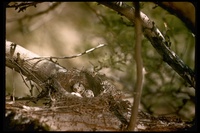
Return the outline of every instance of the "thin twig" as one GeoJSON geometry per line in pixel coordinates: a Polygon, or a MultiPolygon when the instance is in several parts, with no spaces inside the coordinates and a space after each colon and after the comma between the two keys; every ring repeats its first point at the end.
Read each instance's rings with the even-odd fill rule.
{"type": "MultiPolygon", "coordinates": [[[[20,18],[11,18],[13,19],[9,18],[11,19],[8,18],[7,22],[18,21],[24,20],[25,19],[29,19],[43,15],[49,13],[49,12],[54,10],[56,8],[62,3],[59,2],[55,2],[57,3],[53,3],[50,7],[45,10],[38,12],[34,14],[28,15],[26,15],[20,18]]],[[[5,7],[8,8],[12,8],[16,6],[15,4],[15,6],[13,5],[9,7],[5,7]]],[[[35,3],[39,4],[37,3],[43,3],[41,2],[35,2],[35,3]]]]}
{"type": "Polygon", "coordinates": [[[99,45],[93,48],[87,50],[81,53],[75,55],[69,56],[60,57],[50,56],[36,57],[28,59],[25,60],[28,61],[26,60],[40,59],[51,59],[49,60],[56,59],[70,59],[78,57],[89,53],[99,48],[106,46],[108,44],[99,44],[99,45]]]}

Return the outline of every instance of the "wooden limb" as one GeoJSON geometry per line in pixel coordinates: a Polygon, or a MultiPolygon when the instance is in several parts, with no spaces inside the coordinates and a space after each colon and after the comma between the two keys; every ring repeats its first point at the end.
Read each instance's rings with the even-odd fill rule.
{"type": "Polygon", "coordinates": [[[143,82],[143,64],[141,51],[142,47],[142,29],[141,25],[140,10],[139,2],[134,2],[135,8],[135,34],[136,38],[135,39],[136,41],[135,46],[135,55],[134,57],[136,62],[137,78],[135,86],[133,89],[133,98],[134,100],[131,112],[131,116],[130,121],[128,128],[129,131],[134,131],[136,130],[135,126],[136,127],[137,118],[140,102],[142,92],[143,82]]]}
{"type": "Polygon", "coordinates": [[[161,7],[166,10],[172,14],[176,15],[178,18],[182,20],[182,22],[184,22],[187,28],[195,34],[196,34],[195,17],[195,7],[192,2],[154,2],[157,4],[161,7]]]}
{"type": "MultiPolygon", "coordinates": [[[[114,111],[113,108],[120,106],[121,108],[128,103],[121,101],[115,101],[111,96],[107,95],[108,96],[104,96],[96,97],[91,99],[87,98],[82,98],[74,96],[75,97],[69,97],[55,103],[55,106],[50,107],[46,106],[39,106],[35,107],[26,105],[19,101],[17,101],[13,104],[6,104],[6,126],[6,130],[15,131],[118,131],[122,130],[124,124],[118,117],[122,116],[120,115],[118,116],[114,114],[117,110],[116,108],[114,111]],[[17,117],[17,119],[13,118],[17,117]]],[[[118,109],[122,112],[126,113],[129,111],[127,110],[118,109]]]]}
{"type": "MultiPolygon", "coordinates": [[[[153,46],[162,57],[164,61],[174,69],[184,80],[194,88],[195,88],[196,84],[195,75],[194,71],[183,62],[168,46],[169,43],[161,33],[153,21],[148,18],[144,13],[140,12],[141,17],[142,21],[142,27],[144,36],[150,41],[153,46]]],[[[124,3],[121,4],[121,6],[117,5],[116,2],[97,2],[100,4],[104,5],[109,8],[110,8],[129,19],[131,22],[135,23],[134,18],[135,20],[135,13],[134,15],[135,10],[134,8],[124,3]]]]}
{"type": "MultiPolygon", "coordinates": [[[[28,78],[25,79],[28,80],[32,80],[44,90],[46,89],[49,84],[50,86],[49,82],[53,82],[55,77],[56,77],[59,72],[66,72],[67,70],[54,62],[49,60],[43,59],[39,59],[29,60],[32,58],[39,57],[39,55],[37,55],[25,49],[19,45],[16,44],[9,41],[6,41],[6,66],[16,71],[21,73],[28,78]],[[14,44],[15,48],[14,51],[12,48],[14,44]]],[[[63,87],[58,84],[54,84],[54,86],[53,87],[64,92],[65,92],[63,88],[63,87]]]]}
{"type": "MultiPolygon", "coordinates": [[[[6,107],[4,123],[4,131],[122,131],[126,128],[127,124],[126,120],[130,119],[129,118],[129,106],[128,102],[119,100],[115,100],[110,96],[103,95],[105,96],[96,97],[92,99],[82,99],[78,97],[69,98],[65,100],[61,104],[50,108],[45,106],[41,106],[33,107],[22,104],[22,101],[17,101],[13,104],[6,103],[6,107]]],[[[154,117],[139,110],[137,118],[138,119],[137,126],[138,131],[142,131],[146,132],[153,131],[190,131],[192,126],[192,125],[187,123],[176,117],[166,117],[164,116],[154,117]]]]}

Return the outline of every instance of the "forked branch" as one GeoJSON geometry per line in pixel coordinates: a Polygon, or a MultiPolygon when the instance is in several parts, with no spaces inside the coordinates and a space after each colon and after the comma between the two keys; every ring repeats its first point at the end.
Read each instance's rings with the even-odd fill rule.
{"type": "MultiPolygon", "coordinates": [[[[195,79],[195,75],[194,71],[183,62],[178,56],[178,55],[169,48],[168,45],[171,42],[168,42],[157,27],[156,28],[155,22],[154,22],[147,17],[148,16],[141,12],[140,12],[142,23],[142,28],[144,36],[150,41],[153,46],[162,57],[164,61],[174,69],[182,78],[194,88],[195,88],[196,83],[195,79]]],[[[100,4],[104,5],[109,8],[110,8],[129,19],[131,22],[135,23],[134,18],[135,20],[135,13],[134,15],[135,9],[135,8],[130,6],[125,3],[124,2],[119,5],[114,2],[97,2],[100,4]]]]}

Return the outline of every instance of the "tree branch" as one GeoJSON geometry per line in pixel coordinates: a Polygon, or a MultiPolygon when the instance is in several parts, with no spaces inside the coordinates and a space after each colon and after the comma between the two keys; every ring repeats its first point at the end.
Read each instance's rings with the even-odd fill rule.
{"type": "Polygon", "coordinates": [[[194,5],[190,2],[154,2],[164,9],[170,12],[170,13],[175,15],[184,22],[187,28],[195,34],[196,34],[195,19],[195,9],[194,5]]]}
{"type": "MultiPolygon", "coordinates": [[[[195,88],[196,83],[195,78],[195,74],[192,69],[185,64],[168,46],[169,41],[166,41],[165,37],[164,37],[156,26],[154,22],[147,17],[144,13],[140,12],[141,17],[142,21],[142,27],[144,36],[150,41],[153,46],[162,57],[164,61],[174,69],[182,78],[194,88],[195,88]]],[[[134,22],[135,14],[134,16],[135,9],[132,7],[124,3],[123,2],[120,6],[115,3],[117,2],[97,2],[100,4],[104,5],[109,8],[110,8],[129,19],[131,22],[136,23],[134,22]]]]}
{"type": "Polygon", "coordinates": [[[134,100],[132,108],[130,122],[128,128],[129,131],[135,131],[136,122],[140,103],[141,96],[142,92],[143,82],[143,64],[141,52],[142,42],[142,29],[141,25],[140,10],[139,2],[132,3],[135,5],[135,37],[136,35],[135,41],[136,39],[135,48],[135,57],[136,65],[137,75],[137,79],[133,92],[133,98],[134,100]]]}
{"type": "MultiPolygon", "coordinates": [[[[41,90],[45,90],[45,89],[48,85],[49,81],[51,81],[51,79],[53,83],[53,77],[57,76],[57,73],[62,72],[66,72],[67,70],[54,62],[46,59],[39,59],[29,60],[30,58],[39,57],[39,56],[25,49],[19,45],[16,44],[9,41],[6,41],[6,66],[16,71],[21,73],[28,78],[25,80],[31,80],[33,81],[43,89],[41,90]]],[[[63,87],[58,84],[53,84],[55,89],[56,88],[60,90],[60,91],[64,92],[63,94],[67,93],[63,88],[63,87]]]]}

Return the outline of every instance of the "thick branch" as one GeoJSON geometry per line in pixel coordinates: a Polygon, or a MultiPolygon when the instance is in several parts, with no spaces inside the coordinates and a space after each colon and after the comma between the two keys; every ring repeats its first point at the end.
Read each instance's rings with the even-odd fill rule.
{"type": "Polygon", "coordinates": [[[46,59],[31,59],[39,56],[25,49],[19,45],[16,44],[9,41],[6,41],[6,66],[10,68],[16,70],[14,71],[20,72],[25,76],[28,78],[25,80],[31,80],[33,81],[43,89],[45,89],[49,84],[49,82],[53,82],[54,88],[58,89],[65,94],[65,92],[62,86],[54,80],[54,77],[56,77],[58,73],[68,71],[63,67],[62,67],[54,62],[46,59]]]}
{"type": "MultiPolygon", "coordinates": [[[[181,77],[193,87],[195,88],[196,81],[195,80],[195,74],[177,55],[168,47],[168,43],[157,27],[156,27],[154,22],[147,17],[144,13],[140,12],[141,17],[142,21],[143,33],[146,38],[150,41],[153,46],[162,57],[164,61],[170,65],[181,77]]],[[[135,23],[134,20],[135,16],[134,13],[135,9],[132,7],[124,3],[120,6],[118,5],[114,2],[99,2],[99,3],[108,7],[121,14],[130,20],[131,22],[135,23]]]]}
{"type": "Polygon", "coordinates": [[[170,12],[170,13],[175,15],[183,21],[181,22],[184,22],[188,29],[189,29],[195,34],[196,34],[195,19],[195,9],[194,5],[190,2],[154,2],[164,9],[170,12]]]}

